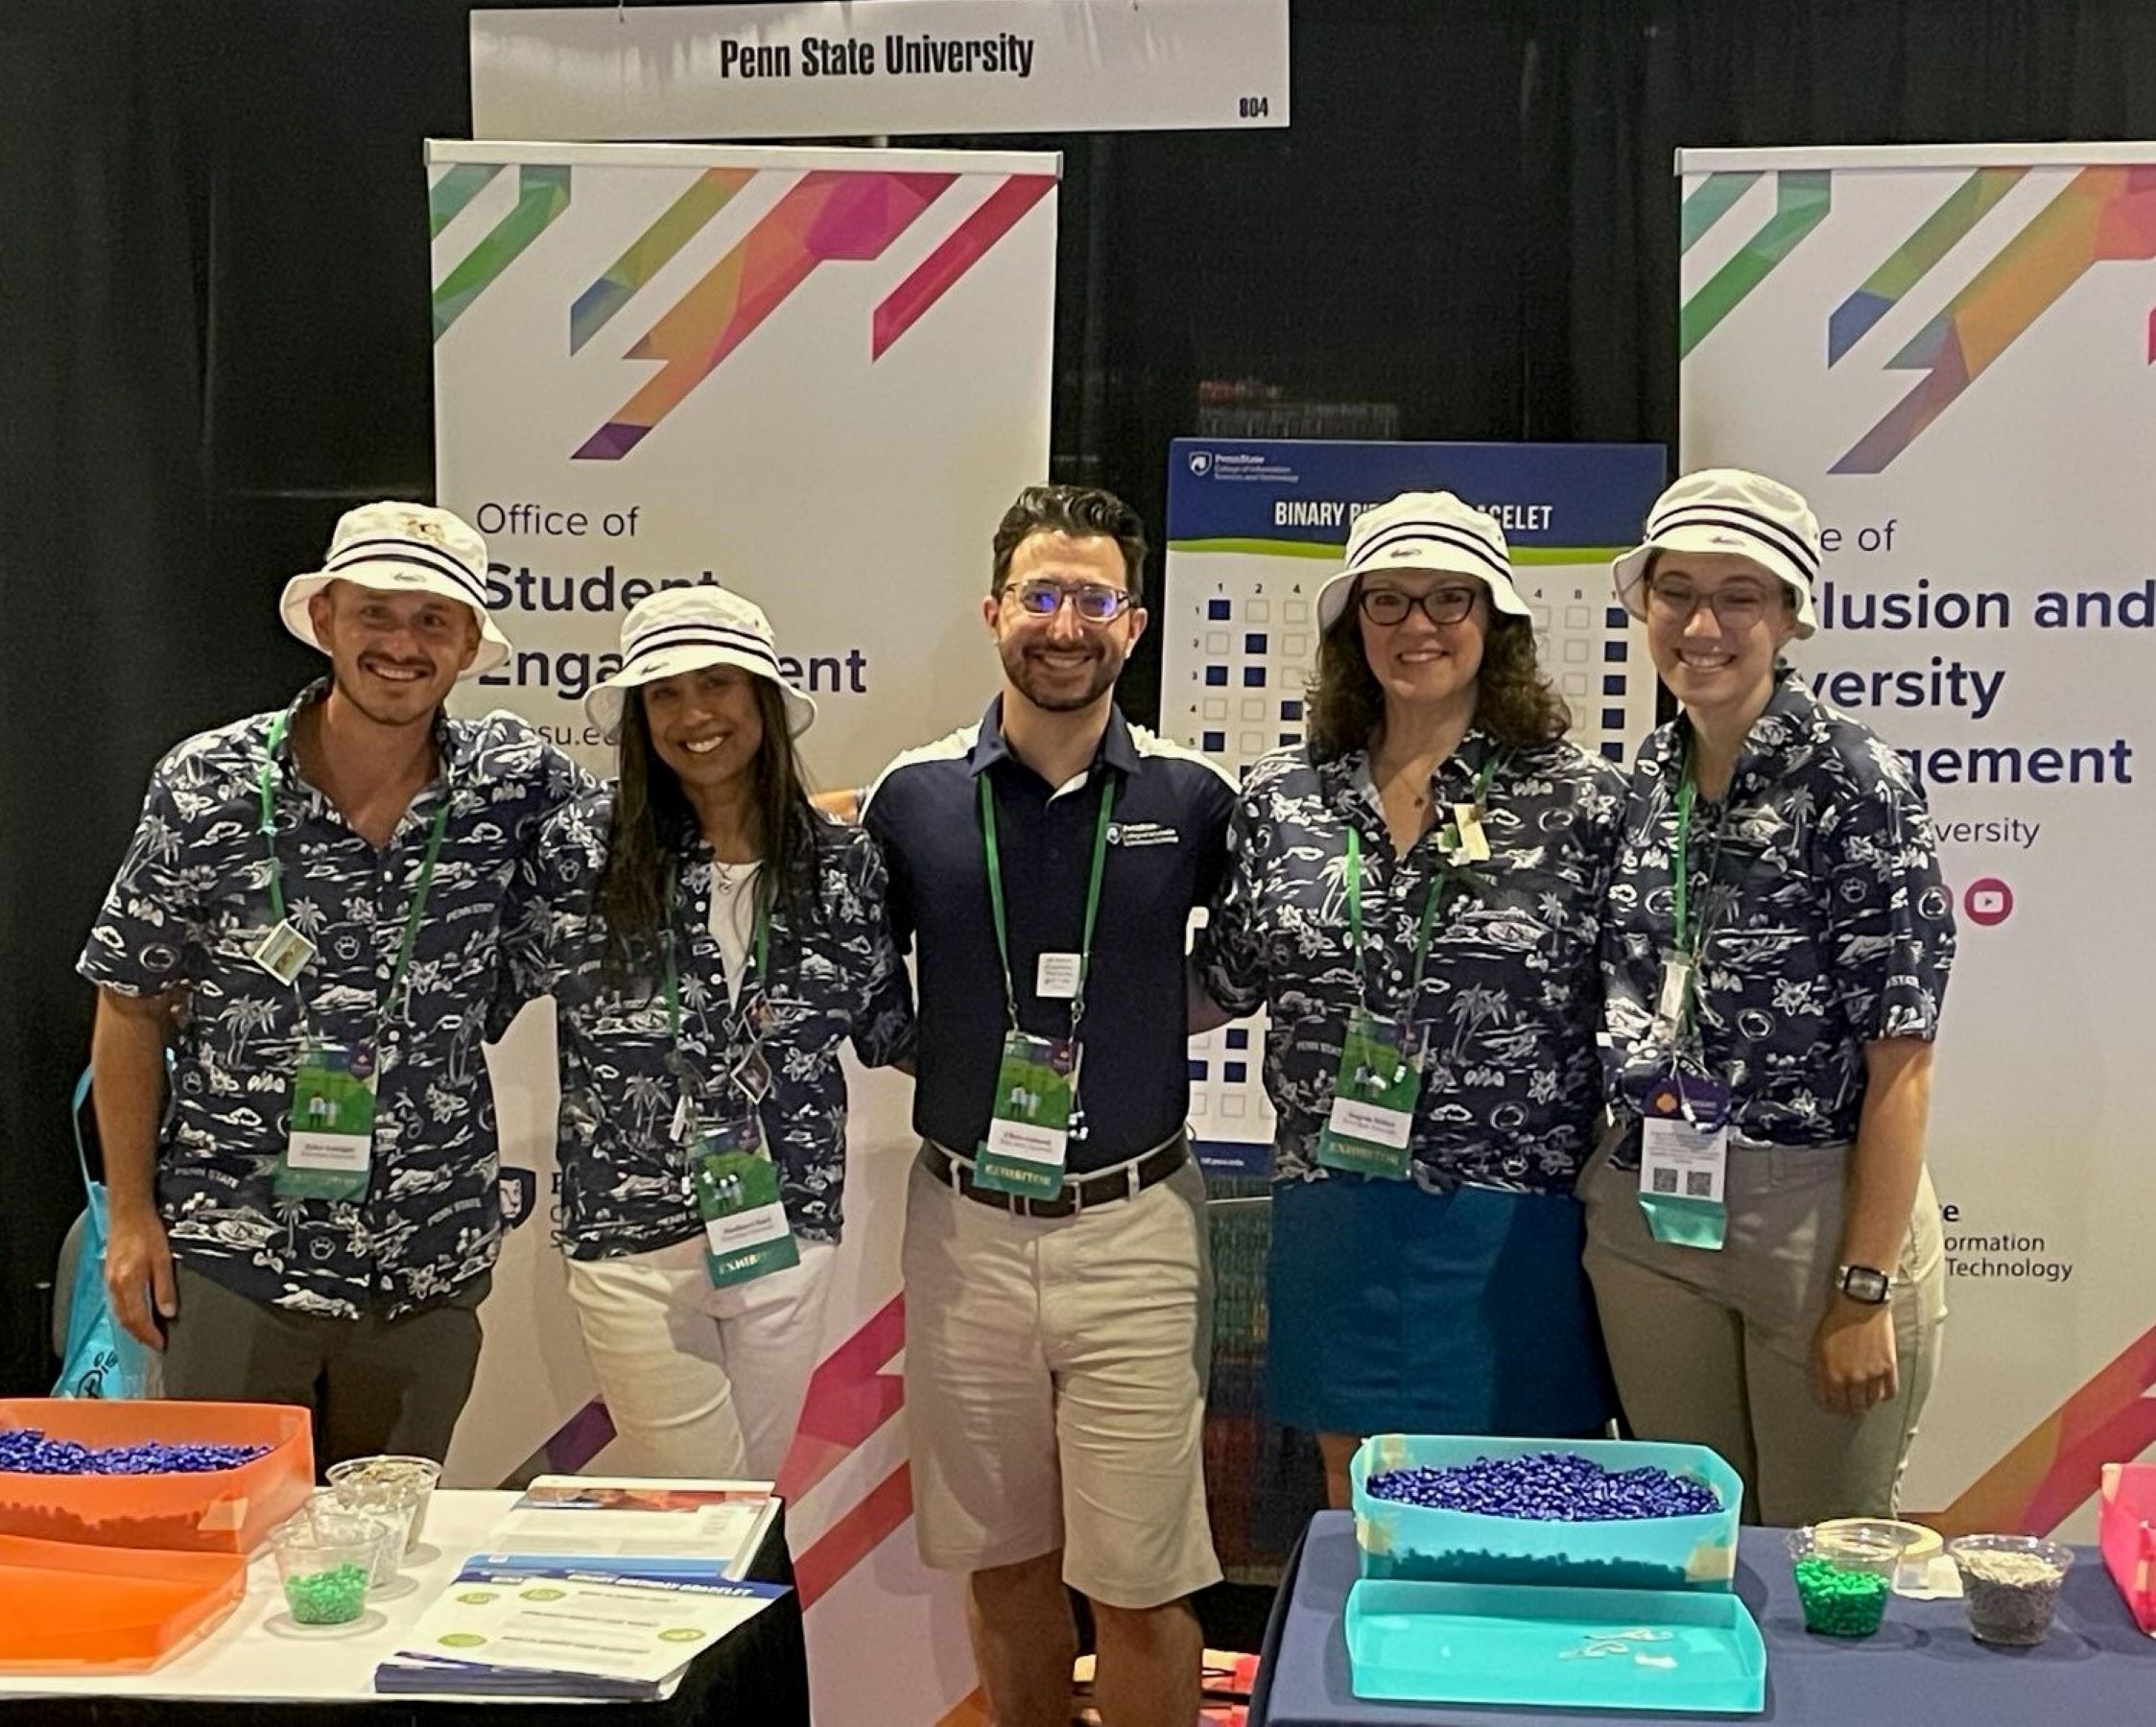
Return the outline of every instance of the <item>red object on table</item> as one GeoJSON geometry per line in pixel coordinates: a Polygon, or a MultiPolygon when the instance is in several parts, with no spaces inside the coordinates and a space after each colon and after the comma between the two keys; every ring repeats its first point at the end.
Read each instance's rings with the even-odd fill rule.
{"type": "Polygon", "coordinates": [[[26,1673],[137,1673],[151,1671],[220,1624],[244,1597],[249,1561],[236,1555],[116,1549],[0,1535],[0,1671],[26,1673]]]}
{"type": "Polygon", "coordinates": [[[2156,1635],[2156,1465],[2112,1463],[2102,1467],[2099,1519],[2099,1547],[2106,1566],[2141,1630],[2156,1635]]]}
{"type": "Polygon", "coordinates": [[[292,1406],[136,1400],[0,1399],[0,1429],[36,1428],[52,1437],[100,1447],[158,1442],[179,1444],[270,1445],[269,1454],[237,1469],[193,1473],[69,1476],[0,1471],[0,1534],[107,1547],[247,1555],[307,1500],[316,1479],[308,1411],[292,1406]]]}

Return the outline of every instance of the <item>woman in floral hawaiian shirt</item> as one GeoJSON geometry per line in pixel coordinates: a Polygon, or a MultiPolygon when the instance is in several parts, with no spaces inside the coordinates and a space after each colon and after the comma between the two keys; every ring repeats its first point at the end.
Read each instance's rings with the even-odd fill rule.
{"type": "Polygon", "coordinates": [[[618,781],[566,808],[544,828],[515,942],[522,993],[556,997],[560,1074],[558,1232],[569,1259],[569,1289],[607,1408],[635,1472],[665,1476],[773,1478],[792,1440],[819,1347],[823,1305],[841,1231],[847,1107],[839,1046],[850,1037],[865,1064],[887,1064],[908,1053],[912,1028],[909,981],[885,917],[886,868],[870,836],[811,810],[792,742],[814,717],[814,703],[783,682],[768,621],[758,607],[716,586],[663,590],[636,605],[624,623],[623,668],[586,698],[590,718],[620,739],[618,781]]]}
{"type": "Polygon", "coordinates": [[[1650,512],[1645,542],[1615,565],[1621,597],[1646,622],[1654,664],[1683,710],[1639,752],[1611,888],[1605,945],[1612,1144],[1581,1184],[1591,1230],[1587,1257],[1627,1418],[1640,1436],[1711,1444],[1745,1477],[1748,1513],[1774,1525],[1892,1511],[1902,1468],[1937,1364],[1945,1303],[1940,1219],[1923,1160],[1933,1046],[1954,951],[1955,928],[1924,801],[1896,753],[1847,715],[1817,700],[1779,653],[1811,631],[1820,533],[1805,500],[1773,481],[1736,470],[1708,470],[1678,481],[1650,512]]]}
{"type": "Polygon", "coordinates": [[[1347,1464],[1360,1436],[1378,1431],[1598,1434],[1614,1406],[1580,1254],[1584,1227],[1572,1189],[1599,1127],[1598,939],[1623,781],[1614,769],[1562,739],[1569,714],[1537,667],[1528,608],[1513,587],[1504,538],[1495,519],[1446,493],[1410,493],[1364,512],[1316,605],[1322,632],[1306,745],[1268,756],[1249,772],[1234,827],[1231,882],[1200,942],[1198,979],[1222,1011],[1268,1011],[1267,1087],[1278,1116],[1268,1308],[1268,1392],[1276,1419],[1318,1433],[1334,1502],[1345,1502],[1347,1464]]]}

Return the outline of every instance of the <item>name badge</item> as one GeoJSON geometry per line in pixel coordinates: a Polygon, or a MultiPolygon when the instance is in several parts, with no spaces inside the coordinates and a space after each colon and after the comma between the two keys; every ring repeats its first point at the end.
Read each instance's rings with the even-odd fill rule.
{"type": "Polygon", "coordinates": [[[1005,1039],[986,1137],[978,1148],[973,1180],[978,1187],[1031,1197],[1054,1197],[1061,1190],[1073,1121],[1078,1047],[1072,1040],[1040,1039],[1013,1030],[1005,1039]]]}
{"type": "Polygon", "coordinates": [[[1081,957],[1076,953],[1045,952],[1038,957],[1036,971],[1036,995],[1042,999],[1069,1000],[1077,997],[1081,974],[1081,957]]]}
{"type": "Polygon", "coordinates": [[[1322,1167],[1392,1179],[1405,1179],[1410,1171],[1410,1141],[1421,1080],[1420,1051],[1410,1049],[1407,1030],[1398,1021],[1359,1009],[1350,1014],[1327,1125],[1321,1132],[1316,1156],[1322,1167]]]}
{"type": "Polygon", "coordinates": [[[282,983],[292,985],[311,962],[318,951],[316,944],[286,921],[281,920],[258,940],[249,952],[251,960],[282,983]]]}
{"type": "Polygon", "coordinates": [[[1643,1118],[1639,1202],[1651,1233],[1661,1242],[1717,1251],[1723,1245],[1726,1230],[1726,1184],[1730,1131],[1730,1097],[1727,1087],[1710,1077],[1678,1073],[1659,1084],[1643,1118]]]}
{"type": "Polygon", "coordinates": [[[287,1143],[272,1182],[275,1193],[282,1197],[349,1199],[363,1195],[367,1189],[375,1114],[377,1078],[370,1052],[320,1038],[303,1041],[295,1076],[287,1143]]]}
{"type": "Polygon", "coordinates": [[[705,1233],[707,1272],[714,1287],[735,1286],[799,1264],[798,1248],[783,1205],[778,1170],[770,1155],[759,1124],[752,1120],[709,1131],[698,1141],[693,1162],[693,1186],[705,1233]]]}

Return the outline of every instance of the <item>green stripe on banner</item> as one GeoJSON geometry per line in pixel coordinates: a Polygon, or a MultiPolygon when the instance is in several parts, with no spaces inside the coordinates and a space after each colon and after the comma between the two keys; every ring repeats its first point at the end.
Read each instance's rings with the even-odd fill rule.
{"type": "Polygon", "coordinates": [[[500,172],[502,164],[465,163],[451,166],[429,189],[430,238],[438,237],[443,230],[500,172]]]}
{"type": "Polygon", "coordinates": [[[1338,562],[1343,557],[1341,547],[1319,543],[1231,537],[1169,541],[1168,550],[1188,553],[1229,553],[1252,555],[1291,556],[1338,562]]]}
{"type": "Polygon", "coordinates": [[[519,198],[514,206],[442,281],[433,294],[433,333],[437,341],[487,287],[491,285],[570,204],[571,172],[570,167],[531,165],[519,170],[519,198]]]}
{"type": "Polygon", "coordinates": [[[1680,359],[1688,356],[1828,215],[1831,204],[1831,177],[1828,170],[1784,171],[1776,175],[1777,211],[1721,270],[1683,306],[1680,321],[1680,359]]]}
{"type": "Polygon", "coordinates": [[[1761,177],[1758,171],[1713,173],[1684,200],[1681,209],[1681,251],[1688,251],[1698,239],[1711,229],[1761,177]]]}
{"type": "MultiPolygon", "coordinates": [[[[1342,548],[1319,543],[1233,537],[1169,541],[1168,551],[1195,554],[1224,553],[1265,556],[1284,556],[1338,562],[1343,557],[1342,548]]],[[[1630,547],[1524,547],[1510,546],[1510,561],[1517,566],[1546,566],[1605,563],[1623,554],[1630,547]]]]}

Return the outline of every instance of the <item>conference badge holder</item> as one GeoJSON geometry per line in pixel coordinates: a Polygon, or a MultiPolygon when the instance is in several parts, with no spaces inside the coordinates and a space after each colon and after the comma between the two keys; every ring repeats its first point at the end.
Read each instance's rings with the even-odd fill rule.
{"type": "Polygon", "coordinates": [[[278,1197],[348,1200],[363,1196],[368,1184],[378,1077],[371,1049],[315,1038],[302,1039],[295,1078],[287,1145],[272,1180],[278,1197]]]}
{"type": "Polygon", "coordinates": [[[1420,1051],[1410,1047],[1407,1030],[1397,1020],[1357,1008],[1349,1016],[1328,1124],[1321,1132],[1316,1156],[1321,1167],[1388,1179],[1405,1179],[1410,1171],[1410,1137],[1422,1076],[1420,1051]]]}
{"type": "Polygon", "coordinates": [[[706,1268],[714,1288],[732,1287],[799,1264],[798,1247],[784,1208],[777,1167],[768,1152],[760,1124],[753,1118],[706,1130],[699,1139],[693,1153],[693,1188],[706,1237],[706,1268]]]}
{"type": "Polygon", "coordinates": [[[1006,1034],[986,1137],[978,1147],[973,1178],[975,1187],[1029,1198],[1054,1198],[1062,1189],[1069,1139],[1073,1137],[1078,1045],[1071,1039],[1044,1039],[1014,1029],[1006,1034]]]}
{"type": "Polygon", "coordinates": [[[1730,1092],[1727,1086],[1709,1076],[1673,1068],[1650,1095],[1643,1121],[1638,1203],[1657,1242],[1710,1251],[1722,1248],[1726,1236],[1726,1181],[1729,1147],[1730,1092]]]}

